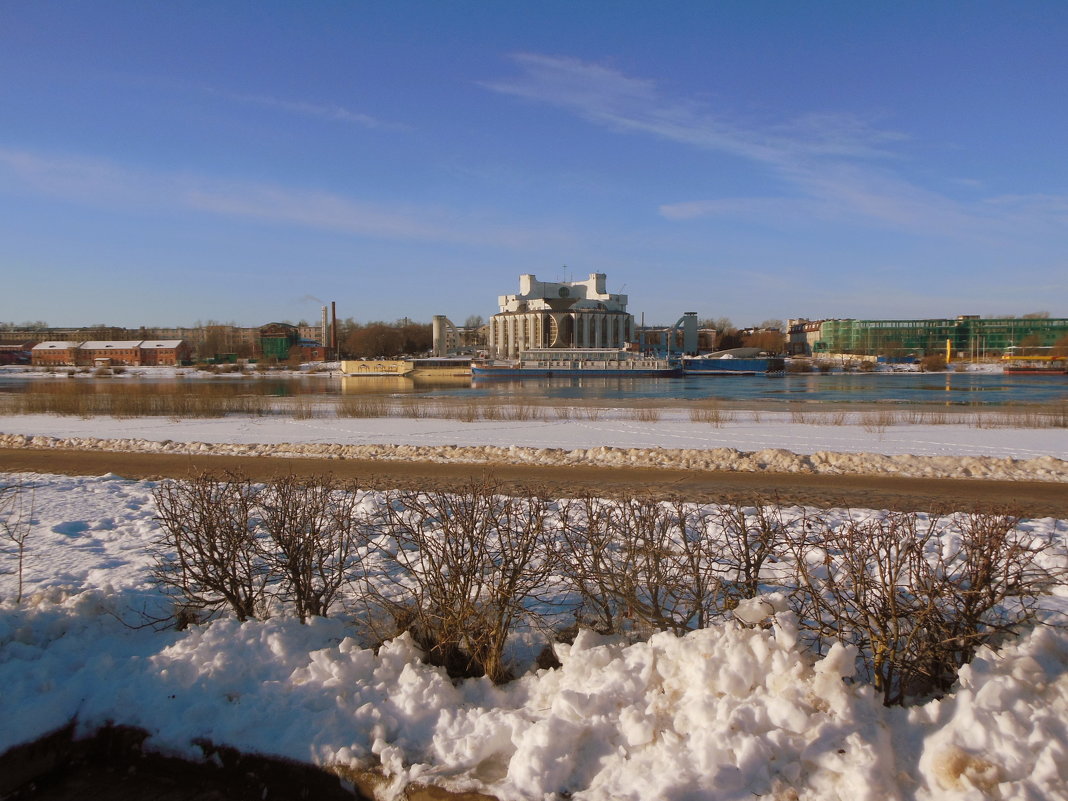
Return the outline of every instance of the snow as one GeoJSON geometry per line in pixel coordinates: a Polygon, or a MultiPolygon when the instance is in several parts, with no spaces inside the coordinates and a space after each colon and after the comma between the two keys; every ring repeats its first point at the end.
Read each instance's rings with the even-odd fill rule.
{"type": "MultiPolygon", "coordinates": [[[[196,739],[340,769],[378,766],[390,777],[383,798],[415,780],[492,793],[502,799],[850,799],[1068,799],[1068,635],[1063,628],[1040,627],[995,652],[985,648],[961,673],[959,686],[949,697],[906,709],[885,709],[868,686],[847,681],[855,668],[852,649],[836,646],[821,660],[803,650],[791,615],[775,594],[743,602],[732,621],[680,637],[664,633],[635,644],[582,631],[572,645],[556,645],[559,670],[533,670],[499,688],[482,679],[456,682],[421,662],[419,651],[406,635],[370,651],[344,615],[302,623],[285,615],[242,623],[226,617],[181,631],[133,627],[166,612],[166,601],[151,581],[152,544],[158,532],[151,483],[118,477],[0,476],[0,485],[16,479],[33,486],[35,528],[28,542],[23,603],[14,603],[15,574],[0,575],[0,752],[74,721],[85,734],[110,721],[150,731],[148,748],[197,759],[196,739]]],[[[1029,529],[1065,544],[1065,521],[1026,520],[1029,529]]],[[[13,556],[3,554],[0,569],[14,570],[13,556]]]]}
{"type": "MultiPolygon", "coordinates": [[[[242,623],[226,617],[181,631],[142,625],[171,611],[151,578],[157,524],[150,480],[0,474],[0,485],[17,480],[33,486],[34,528],[27,544],[24,601],[16,603],[15,558],[9,546],[0,558],[0,753],[75,721],[85,735],[110,721],[150,731],[147,748],[198,759],[197,739],[340,770],[377,767],[391,780],[377,792],[395,798],[411,780],[489,792],[502,799],[843,799],[964,800],[979,799],[1068,799],[1068,631],[1043,626],[994,651],[982,648],[948,697],[906,709],[883,707],[867,685],[850,682],[855,655],[838,645],[816,660],[800,645],[790,613],[775,594],[742,602],[733,620],[681,637],[663,633],[634,644],[581,631],[574,644],[554,646],[562,668],[534,670],[499,688],[484,680],[451,681],[441,670],[421,663],[419,649],[404,635],[373,651],[345,615],[301,623],[285,615],[242,623]]],[[[211,420],[77,418],[39,415],[0,417],[0,447],[68,447],[128,450],[563,464],[568,463],[1022,478],[1068,482],[1068,431],[1061,429],[988,429],[959,425],[870,427],[796,422],[786,413],[739,414],[718,428],[667,409],[656,422],[639,422],[620,409],[594,419],[461,422],[447,419],[239,417],[211,420]]],[[[1058,542],[1062,556],[1068,522],[1042,518],[1023,522],[1029,530],[1058,542]]],[[[843,519],[857,510],[832,510],[843,519]]]]}
{"type": "Polygon", "coordinates": [[[466,422],[442,418],[313,418],[232,416],[207,420],[145,417],[130,419],[65,417],[45,414],[0,416],[0,447],[69,447],[114,450],[361,459],[404,459],[484,463],[573,464],[725,470],[827,473],[856,473],[1019,480],[1068,481],[1068,428],[976,428],[965,424],[865,426],[854,412],[841,424],[795,421],[789,412],[740,412],[719,427],[689,420],[688,412],[666,408],[654,422],[636,421],[626,409],[609,409],[597,420],[574,415],[570,419],[466,422]]]}

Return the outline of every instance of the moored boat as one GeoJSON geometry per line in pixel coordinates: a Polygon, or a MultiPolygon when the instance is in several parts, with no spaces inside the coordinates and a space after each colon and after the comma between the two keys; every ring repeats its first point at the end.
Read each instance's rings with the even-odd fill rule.
{"type": "Polygon", "coordinates": [[[1007,374],[1026,375],[1061,375],[1068,374],[1068,357],[1060,356],[1025,356],[1007,355],[1002,357],[1003,363],[1003,372],[1007,374]]]}
{"type": "Polygon", "coordinates": [[[664,359],[644,356],[627,351],[612,349],[532,349],[521,352],[519,358],[514,360],[487,360],[472,362],[471,372],[474,379],[491,378],[547,377],[568,376],[653,377],[671,377],[681,375],[681,370],[677,363],[664,359]]]}
{"type": "Polygon", "coordinates": [[[694,357],[682,358],[682,370],[687,375],[755,375],[762,374],[777,375],[785,372],[785,358],[765,355],[755,348],[738,348],[694,357]]]}

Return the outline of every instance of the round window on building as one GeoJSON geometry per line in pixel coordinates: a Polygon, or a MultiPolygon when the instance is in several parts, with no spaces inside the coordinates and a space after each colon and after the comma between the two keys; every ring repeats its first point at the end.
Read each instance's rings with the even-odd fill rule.
{"type": "Polygon", "coordinates": [[[570,292],[568,287],[561,287],[559,290],[559,297],[564,298],[569,297],[570,292]]]}

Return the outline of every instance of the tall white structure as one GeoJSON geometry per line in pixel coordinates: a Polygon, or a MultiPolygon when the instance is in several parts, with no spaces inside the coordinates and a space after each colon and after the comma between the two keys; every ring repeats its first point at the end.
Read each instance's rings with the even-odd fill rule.
{"type": "Polygon", "coordinates": [[[497,358],[515,358],[524,350],[538,348],[620,348],[634,337],[634,319],[626,310],[628,299],[626,295],[608,293],[605,288],[606,274],[592,273],[586,281],[557,282],[539,282],[533,274],[521,275],[519,294],[499,296],[499,312],[490,319],[489,346],[492,355],[497,358]]]}

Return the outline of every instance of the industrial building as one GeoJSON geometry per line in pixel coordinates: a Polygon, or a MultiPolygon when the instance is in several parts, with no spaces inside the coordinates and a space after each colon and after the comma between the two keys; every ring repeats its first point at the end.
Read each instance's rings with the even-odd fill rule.
{"type": "Polygon", "coordinates": [[[81,342],[61,341],[44,341],[32,348],[32,364],[36,366],[54,367],[59,366],[174,366],[190,362],[192,355],[192,350],[189,344],[181,340],[109,340],[81,342]]]}
{"type": "Polygon", "coordinates": [[[634,319],[626,310],[628,299],[626,295],[607,293],[605,274],[592,273],[586,281],[556,282],[539,282],[533,274],[520,275],[520,293],[499,297],[499,312],[491,318],[489,326],[489,351],[494,358],[515,358],[528,349],[555,348],[621,348],[635,336],[634,319]]]}
{"type": "Polygon", "coordinates": [[[954,355],[977,358],[999,356],[1008,351],[1023,349],[1049,349],[1068,337],[1068,318],[1021,317],[1017,318],[985,318],[968,314],[949,319],[877,320],[838,319],[819,320],[795,319],[789,321],[789,351],[791,355],[847,354],[900,358],[947,351],[947,344],[954,355]]]}

